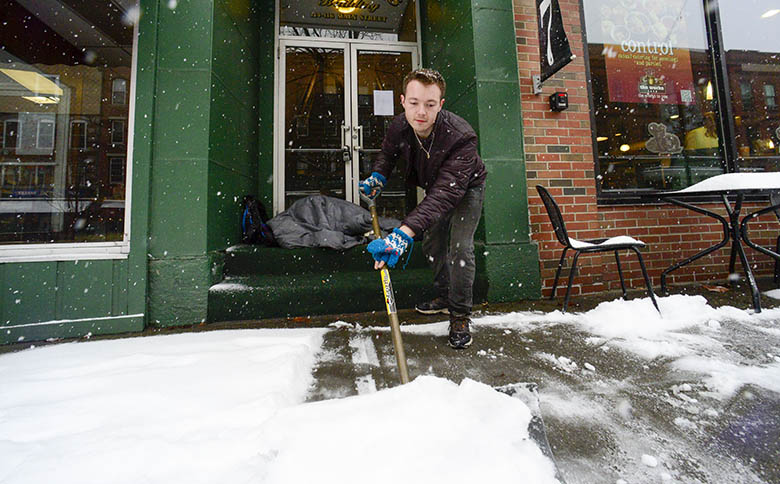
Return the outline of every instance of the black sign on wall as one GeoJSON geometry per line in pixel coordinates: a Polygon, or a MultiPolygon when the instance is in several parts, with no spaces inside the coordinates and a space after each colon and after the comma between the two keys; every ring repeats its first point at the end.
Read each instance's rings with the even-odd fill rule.
{"type": "Polygon", "coordinates": [[[558,0],[536,0],[539,29],[539,39],[541,63],[541,82],[545,80],[569,63],[574,57],[571,52],[570,46],[565,32],[558,0]]]}
{"type": "Polygon", "coordinates": [[[282,23],[286,25],[354,30],[395,33],[399,31],[402,18],[407,8],[408,0],[282,0],[280,7],[282,23]]]}

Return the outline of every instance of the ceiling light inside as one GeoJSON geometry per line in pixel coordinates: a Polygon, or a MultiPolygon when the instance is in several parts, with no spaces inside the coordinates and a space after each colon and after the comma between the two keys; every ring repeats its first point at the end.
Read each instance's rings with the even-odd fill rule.
{"type": "Polygon", "coordinates": [[[780,14],[780,9],[771,9],[762,14],[761,18],[769,18],[778,14],[779,12],[780,14]]]}
{"type": "Polygon", "coordinates": [[[5,68],[0,68],[0,72],[8,76],[28,90],[36,94],[50,95],[59,96],[63,96],[63,91],[59,86],[49,79],[38,73],[33,71],[5,68]]]}

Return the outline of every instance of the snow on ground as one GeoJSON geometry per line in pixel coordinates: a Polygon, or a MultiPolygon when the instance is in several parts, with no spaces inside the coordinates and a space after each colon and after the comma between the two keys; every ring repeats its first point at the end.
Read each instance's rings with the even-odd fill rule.
{"type": "MultiPolygon", "coordinates": [[[[408,385],[378,391],[371,374],[356,382],[360,395],[304,404],[313,382],[313,366],[327,356],[319,352],[326,333],[349,327],[352,364],[375,368],[381,361],[367,331],[387,330],[340,323],[331,328],[223,331],[60,344],[0,356],[0,483],[72,482],[85,483],[317,482],[328,483],[411,481],[432,483],[487,482],[555,482],[552,464],[527,437],[530,410],[521,402],[467,378],[458,384],[432,376],[421,376],[408,385]]],[[[485,327],[500,328],[508,340],[515,338],[522,346],[527,331],[568,324],[582,333],[591,361],[575,351],[537,350],[533,358],[590,385],[590,393],[573,395],[565,385],[549,384],[540,397],[547,414],[563,420],[606,421],[613,412],[628,422],[632,414],[631,402],[622,399],[615,405],[597,397],[602,393],[620,397],[621,386],[631,383],[601,377],[597,352],[621,351],[634,356],[648,370],[662,360],[681,373],[677,382],[658,382],[664,402],[693,412],[676,416],[672,422],[677,428],[694,430],[719,417],[719,412],[696,399],[705,394],[723,403],[746,383],[780,393],[780,350],[766,349],[746,357],[730,346],[730,331],[746,331],[758,341],[779,336],[780,308],[757,314],[731,307],[711,308],[701,296],[660,297],[661,316],[647,299],[609,301],[586,313],[526,312],[484,316],[474,320],[475,339],[485,327]]],[[[651,468],[656,455],[628,438],[619,442],[643,466],[651,468]]],[[[445,337],[447,322],[402,327],[405,333],[445,337]]],[[[474,352],[471,358],[502,357],[502,346],[474,352]]],[[[754,351],[749,340],[739,351],[754,351]]]]}
{"type": "MultiPolygon", "coordinates": [[[[719,334],[723,323],[746,325],[753,330],[776,336],[780,335],[777,323],[780,319],[780,308],[766,309],[760,314],[728,306],[717,308],[710,307],[703,296],[673,295],[657,299],[662,313],[657,312],[649,298],[603,302],[591,311],[575,314],[524,312],[479,318],[475,322],[477,332],[480,325],[520,329],[527,328],[535,324],[572,324],[594,335],[588,339],[589,343],[603,348],[616,347],[645,359],[665,358],[672,359],[676,368],[706,375],[705,382],[713,393],[721,399],[729,398],[742,384],[755,384],[780,393],[780,347],[775,354],[767,354],[766,364],[751,366],[728,360],[735,356],[729,355],[719,334]]],[[[537,357],[548,360],[565,371],[570,372],[577,370],[576,355],[555,355],[541,352],[537,357]]]]}
{"type": "MultiPolygon", "coordinates": [[[[222,331],[56,345],[0,356],[0,483],[121,483],[308,482],[331,483],[395,482],[401,481],[434,483],[509,482],[522,475],[537,483],[555,483],[553,465],[528,437],[529,409],[524,403],[469,379],[459,385],[433,376],[421,376],[408,385],[354,397],[304,404],[306,393],[312,382],[312,369],[326,329],[288,330],[261,330],[222,331]],[[457,465],[468,455],[469,465],[457,465]]],[[[354,363],[377,363],[376,353],[359,341],[354,344],[354,363]]]]}
{"type": "Polygon", "coordinates": [[[280,409],[302,402],[312,381],[311,370],[325,330],[247,330],[173,335],[64,344],[0,355],[0,483],[160,483],[243,482],[253,474],[252,464],[258,460],[255,432],[280,409]]]}

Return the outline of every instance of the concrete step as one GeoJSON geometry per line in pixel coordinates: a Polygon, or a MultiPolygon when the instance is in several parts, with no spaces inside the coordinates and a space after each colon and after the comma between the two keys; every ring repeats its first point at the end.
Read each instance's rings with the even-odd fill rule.
{"type": "MultiPolygon", "coordinates": [[[[364,245],[341,251],[317,248],[285,249],[246,245],[238,245],[227,249],[224,267],[224,280],[208,289],[208,321],[213,322],[377,311],[386,312],[379,272],[373,270],[373,263],[364,245]]],[[[418,241],[415,245],[407,269],[401,269],[401,263],[391,272],[397,309],[411,309],[416,303],[436,297],[432,285],[433,275],[418,241]]],[[[474,288],[474,303],[484,302],[487,292],[487,284],[481,262],[483,258],[478,257],[477,277],[474,288]]]]}
{"type": "MultiPolygon", "coordinates": [[[[265,247],[253,245],[237,245],[227,249],[225,258],[224,273],[226,277],[245,276],[256,274],[274,275],[327,274],[339,272],[368,271],[372,269],[373,263],[365,245],[361,245],[342,251],[320,248],[308,248],[286,249],[275,247],[265,247]]],[[[420,269],[428,267],[420,242],[416,242],[406,269],[420,269]]]]}
{"type": "MultiPolygon", "coordinates": [[[[324,273],[307,273],[284,275],[270,274],[228,277],[222,282],[210,287],[208,299],[208,320],[212,322],[344,313],[378,311],[386,311],[379,272],[372,269],[359,272],[355,271],[324,273]]],[[[418,302],[435,297],[432,285],[432,275],[430,269],[391,270],[391,278],[398,308],[411,308],[418,302]]]]}

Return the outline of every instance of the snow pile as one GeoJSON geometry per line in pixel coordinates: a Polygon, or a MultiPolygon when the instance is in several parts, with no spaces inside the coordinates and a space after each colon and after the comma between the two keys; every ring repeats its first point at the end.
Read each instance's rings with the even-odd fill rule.
{"type": "MultiPolygon", "coordinates": [[[[780,308],[766,309],[759,314],[729,306],[712,308],[703,296],[673,295],[668,297],[658,298],[661,314],[655,309],[649,298],[626,300],[620,299],[601,303],[594,309],[584,313],[561,314],[557,310],[550,313],[523,312],[483,317],[475,320],[476,331],[481,326],[528,330],[540,325],[569,324],[576,326],[593,335],[585,339],[588,344],[606,351],[611,347],[618,348],[645,359],[667,358],[675,369],[707,375],[703,381],[717,399],[727,399],[743,384],[754,384],[780,393],[780,351],[767,355],[767,363],[760,365],[746,366],[739,355],[733,354],[723,345],[728,336],[721,336],[723,324],[742,325],[752,331],[780,337],[780,329],[776,327],[776,321],[780,320],[780,308]]],[[[576,355],[554,355],[542,352],[535,356],[548,361],[560,370],[571,373],[577,370],[576,355]]]]}
{"type": "Polygon", "coordinates": [[[421,376],[409,384],[367,395],[307,404],[286,409],[261,429],[260,435],[262,464],[259,482],[272,483],[308,482],[333,483],[387,483],[404,482],[439,483],[512,482],[520,480],[539,484],[555,482],[553,465],[529,438],[527,429],[531,416],[529,409],[522,401],[495,391],[489,386],[466,379],[459,385],[433,376],[421,376]]]}
{"type": "MultiPolygon", "coordinates": [[[[276,483],[313,482],[321,483],[408,482],[444,483],[511,482],[521,479],[540,484],[555,482],[553,464],[527,436],[531,413],[524,403],[469,379],[458,384],[431,376],[419,377],[408,385],[348,398],[303,404],[307,392],[313,382],[312,369],[327,329],[263,330],[222,331],[56,345],[0,356],[0,483],[56,483],[188,483],[243,482],[276,483]]],[[[372,363],[377,355],[369,351],[356,351],[358,363],[372,363]]]]}
{"type": "Polygon", "coordinates": [[[160,483],[245,482],[257,457],[258,442],[252,434],[280,408],[301,403],[312,381],[311,370],[325,330],[278,330],[267,329],[184,334],[58,345],[0,356],[0,483],[160,483]]]}

